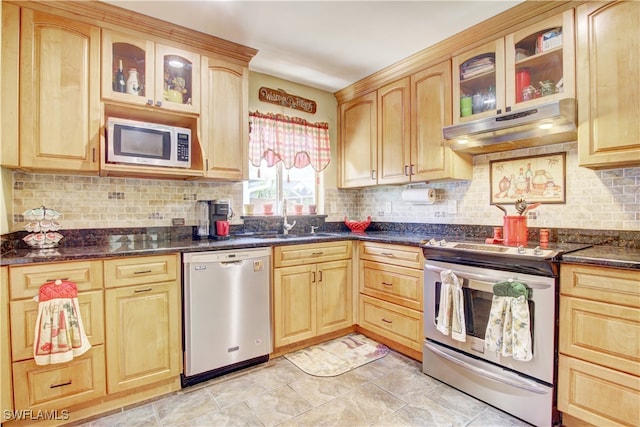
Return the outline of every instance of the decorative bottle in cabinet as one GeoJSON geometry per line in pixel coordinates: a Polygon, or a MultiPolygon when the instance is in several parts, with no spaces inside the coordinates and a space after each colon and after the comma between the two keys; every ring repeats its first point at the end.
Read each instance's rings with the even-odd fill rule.
{"type": "Polygon", "coordinates": [[[122,60],[119,60],[119,66],[115,74],[114,89],[116,92],[125,93],[126,91],[126,84],[125,77],[123,71],[123,64],[122,60]]]}

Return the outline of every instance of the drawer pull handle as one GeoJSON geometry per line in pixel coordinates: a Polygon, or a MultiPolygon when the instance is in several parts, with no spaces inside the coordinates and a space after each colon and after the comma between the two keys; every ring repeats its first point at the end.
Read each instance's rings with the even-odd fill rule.
{"type": "Polygon", "coordinates": [[[72,380],[70,380],[64,383],[56,384],[51,384],[50,387],[51,389],[59,387],[67,386],[72,384],[72,380]]]}
{"type": "Polygon", "coordinates": [[[141,274],[150,273],[153,271],[151,270],[146,270],[142,271],[138,271],[132,273],[134,274],[141,274]]]}
{"type": "Polygon", "coordinates": [[[381,320],[386,323],[390,324],[394,323],[392,321],[385,318],[382,318],[381,320]]]}
{"type": "Polygon", "coordinates": [[[394,257],[394,254],[392,253],[382,252],[381,255],[384,256],[390,257],[394,257]]]}
{"type": "Polygon", "coordinates": [[[393,286],[393,283],[384,282],[380,282],[383,284],[381,285],[388,286],[393,286]]]}
{"type": "Polygon", "coordinates": [[[138,289],[133,292],[135,293],[139,293],[148,292],[152,290],[152,288],[147,288],[143,289],[138,289]]]}
{"type": "Polygon", "coordinates": [[[319,271],[319,282],[322,282],[323,278],[322,280],[322,271],[319,271]]]}
{"type": "Polygon", "coordinates": [[[321,255],[323,255],[324,252],[322,251],[318,252],[312,252],[312,255],[316,256],[321,255]]]}
{"type": "Polygon", "coordinates": [[[70,279],[67,277],[64,278],[47,279],[45,279],[45,282],[53,282],[57,280],[65,281],[70,279]]]}

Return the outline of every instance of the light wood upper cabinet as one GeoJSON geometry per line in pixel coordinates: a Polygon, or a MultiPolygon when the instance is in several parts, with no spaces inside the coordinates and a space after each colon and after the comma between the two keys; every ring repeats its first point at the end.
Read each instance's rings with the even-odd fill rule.
{"type": "Polygon", "coordinates": [[[500,110],[504,113],[505,97],[505,77],[504,38],[493,41],[456,56],[452,58],[453,78],[453,122],[457,124],[463,122],[494,115],[500,110]],[[463,97],[471,97],[472,106],[475,98],[475,105],[470,112],[461,112],[461,101],[463,97]]]}
{"type": "Polygon", "coordinates": [[[640,62],[637,55],[640,50],[640,3],[633,1],[620,1],[618,2],[593,2],[579,6],[576,10],[577,42],[577,67],[576,71],[578,107],[578,150],[580,166],[595,168],[640,166],[640,96],[640,62]]]}
{"type": "Polygon", "coordinates": [[[133,36],[129,34],[103,29],[102,34],[102,98],[139,105],[151,105],[165,109],[196,114],[200,112],[200,55],[187,51],[133,36]],[[121,64],[124,78],[124,87],[118,84],[116,77],[121,64]],[[128,83],[134,75],[136,83],[128,83]]]}
{"type": "Polygon", "coordinates": [[[205,163],[205,177],[229,180],[239,180],[248,179],[248,72],[248,68],[218,59],[202,57],[202,87],[207,89],[203,92],[201,119],[201,141],[205,163]]]}
{"type": "Polygon", "coordinates": [[[80,172],[99,171],[99,158],[98,154],[100,121],[99,76],[100,29],[96,27],[34,10],[21,9],[20,58],[20,165],[27,168],[80,172]]]}
{"type": "Polygon", "coordinates": [[[412,164],[410,148],[410,82],[408,77],[377,89],[377,130],[378,134],[377,145],[377,184],[393,184],[409,182],[412,164]]]}
{"type": "Polygon", "coordinates": [[[574,32],[574,17],[573,10],[569,10],[508,35],[505,40],[505,58],[506,106],[516,109],[560,99],[575,97],[575,55],[574,32]],[[540,90],[540,96],[527,100],[522,91],[527,88],[519,84],[519,76],[523,76],[525,81],[529,80],[530,84],[540,90]],[[540,82],[552,82],[557,88],[552,94],[541,87],[540,82]]]}
{"type": "Polygon", "coordinates": [[[18,6],[3,2],[1,6],[2,23],[0,27],[1,31],[0,37],[2,58],[1,62],[0,101],[0,153],[1,166],[14,167],[19,167],[19,97],[20,79],[19,60],[20,26],[20,11],[18,6]]]}
{"type": "Polygon", "coordinates": [[[457,154],[444,144],[442,128],[451,123],[451,61],[446,61],[379,88],[376,92],[340,105],[340,112],[342,187],[359,187],[383,184],[394,184],[449,179],[472,179],[472,165],[469,156],[457,154]]]}
{"type": "Polygon", "coordinates": [[[354,188],[375,185],[377,180],[377,97],[376,91],[339,105],[339,133],[340,184],[342,188],[354,188]]]}
{"type": "Polygon", "coordinates": [[[454,57],[453,62],[453,122],[457,124],[555,100],[575,97],[575,60],[573,11],[569,10],[531,25],[518,31],[454,57]],[[464,97],[471,105],[471,111],[464,111],[461,107],[464,97]],[[535,90],[529,95],[522,92],[530,86],[535,90]]]}
{"type": "Polygon", "coordinates": [[[472,179],[472,164],[470,156],[458,154],[445,145],[442,132],[442,128],[451,124],[452,111],[451,92],[451,64],[449,60],[413,74],[410,81],[411,93],[411,149],[410,178],[411,182],[447,179],[472,179]]]}

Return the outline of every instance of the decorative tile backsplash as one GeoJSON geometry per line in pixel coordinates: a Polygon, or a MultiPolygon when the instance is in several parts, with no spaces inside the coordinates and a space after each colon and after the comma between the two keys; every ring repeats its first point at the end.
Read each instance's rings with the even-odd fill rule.
{"type": "MultiPolygon", "coordinates": [[[[529,226],[535,227],[592,229],[601,230],[640,230],[640,168],[627,168],[596,171],[578,166],[577,144],[573,142],[563,144],[474,156],[473,181],[448,182],[427,184],[436,190],[436,202],[432,205],[416,205],[401,201],[401,192],[407,186],[381,186],[362,189],[347,189],[325,188],[324,193],[324,207],[319,213],[326,214],[328,222],[342,221],[345,215],[351,219],[364,219],[371,214],[373,221],[442,224],[502,225],[502,213],[489,203],[489,161],[494,160],[561,152],[566,152],[566,204],[544,204],[534,211],[538,218],[529,218],[529,226]]],[[[16,171],[13,175],[13,220],[11,231],[20,231],[25,223],[22,214],[25,210],[44,205],[55,209],[63,214],[60,220],[65,229],[171,226],[171,218],[184,218],[186,226],[196,224],[195,200],[204,199],[230,199],[235,214],[232,224],[241,224],[242,198],[243,183],[183,181],[129,178],[97,177],[27,173],[16,171]]]]}

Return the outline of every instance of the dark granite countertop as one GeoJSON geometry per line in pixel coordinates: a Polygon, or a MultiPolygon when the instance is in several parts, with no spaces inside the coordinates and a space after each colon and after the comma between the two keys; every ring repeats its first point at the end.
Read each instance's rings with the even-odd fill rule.
{"type": "Polygon", "coordinates": [[[615,247],[609,246],[592,246],[592,247],[565,254],[562,258],[563,262],[573,263],[588,264],[598,266],[627,268],[630,269],[640,269],[640,249],[634,248],[615,247]]]}
{"type": "Polygon", "coordinates": [[[127,241],[91,246],[65,247],[43,250],[15,249],[2,254],[0,262],[1,266],[48,262],[52,262],[124,256],[147,255],[169,253],[254,248],[344,240],[364,240],[407,245],[418,246],[425,236],[421,234],[410,233],[374,232],[361,233],[341,232],[296,235],[294,234],[286,236],[270,234],[260,236],[252,235],[234,235],[226,240],[197,240],[185,239],[173,241],[127,241]]]}
{"type": "MultiPolygon", "coordinates": [[[[2,254],[0,266],[47,262],[52,262],[124,256],[146,255],[181,252],[238,249],[278,246],[344,240],[358,240],[414,246],[418,246],[429,236],[423,232],[370,231],[362,233],[340,232],[322,232],[315,234],[289,235],[285,237],[271,233],[261,235],[249,234],[237,234],[226,240],[198,240],[184,239],[153,241],[119,241],[106,244],[90,246],[63,246],[53,249],[36,251],[27,249],[15,249],[2,254]]],[[[594,246],[563,255],[562,261],[567,262],[636,269],[640,269],[640,249],[605,246],[594,246]]]]}

